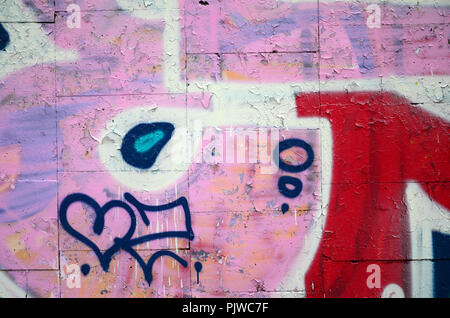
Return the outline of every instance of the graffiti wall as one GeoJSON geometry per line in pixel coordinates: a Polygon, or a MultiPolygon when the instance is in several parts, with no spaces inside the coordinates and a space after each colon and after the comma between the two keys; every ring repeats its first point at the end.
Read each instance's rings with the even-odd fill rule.
{"type": "Polygon", "coordinates": [[[327,0],[0,0],[0,297],[450,297],[450,63],[450,3],[445,0],[412,1],[327,0]]]}

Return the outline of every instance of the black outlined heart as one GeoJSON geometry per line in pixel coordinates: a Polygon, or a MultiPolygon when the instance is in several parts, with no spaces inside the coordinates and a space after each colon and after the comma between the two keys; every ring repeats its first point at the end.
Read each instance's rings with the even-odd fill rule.
{"type": "Polygon", "coordinates": [[[64,198],[60,206],[59,212],[59,216],[62,227],[75,238],[92,249],[98,258],[102,267],[105,272],[108,272],[110,262],[113,255],[122,248],[120,242],[126,242],[130,240],[134,233],[136,228],[136,218],[133,209],[126,203],[119,200],[112,200],[101,206],[93,199],[85,194],[77,193],[73,193],[64,198]],[[111,209],[116,207],[123,208],[130,216],[131,223],[128,231],[122,238],[114,240],[114,244],[103,253],[97,245],[72,227],[68,221],[67,216],[67,212],[71,204],[76,202],[84,203],[92,207],[95,213],[95,219],[93,229],[95,234],[99,235],[103,232],[105,216],[111,209]]]}

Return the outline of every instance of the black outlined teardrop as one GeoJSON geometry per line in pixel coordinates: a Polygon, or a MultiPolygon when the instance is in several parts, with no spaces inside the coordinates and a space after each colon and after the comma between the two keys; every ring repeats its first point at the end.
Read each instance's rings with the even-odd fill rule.
{"type": "Polygon", "coordinates": [[[136,126],[130,130],[128,132],[123,139],[120,151],[125,162],[135,167],[142,169],[148,169],[154,164],[159,154],[170,139],[171,139],[174,128],[172,124],[165,122],[156,122],[152,123],[143,123],[136,126]]]}

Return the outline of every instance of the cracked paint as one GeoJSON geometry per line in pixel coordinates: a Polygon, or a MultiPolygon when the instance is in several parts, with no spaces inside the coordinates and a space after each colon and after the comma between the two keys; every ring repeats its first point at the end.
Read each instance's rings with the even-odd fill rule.
{"type": "Polygon", "coordinates": [[[449,158],[449,4],[445,1],[226,0],[102,0],[2,1],[0,15],[0,297],[450,297],[449,261],[446,247],[450,245],[449,158]],[[379,286],[370,283],[372,264],[382,273],[379,286]],[[79,13],[79,26],[67,22],[79,13]],[[80,10],[69,11],[69,4],[80,10]]]}

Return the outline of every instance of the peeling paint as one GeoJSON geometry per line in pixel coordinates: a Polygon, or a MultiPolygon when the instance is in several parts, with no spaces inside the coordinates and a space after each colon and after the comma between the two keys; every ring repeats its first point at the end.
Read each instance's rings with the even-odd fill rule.
{"type": "Polygon", "coordinates": [[[450,70],[448,62],[449,4],[444,0],[411,1],[259,0],[202,1],[194,0],[43,0],[21,1],[4,0],[0,12],[0,272],[0,297],[429,297],[449,297],[448,260],[444,249],[450,242],[449,164],[450,70]],[[71,15],[68,5],[79,6],[80,25],[67,23],[71,15]],[[66,207],[64,200],[80,194],[85,197],[66,207]],[[379,268],[382,280],[373,279],[371,268],[379,268]],[[79,287],[72,288],[69,279],[79,279],[79,287]],[[136,127],[151,127],[134,135],[136,127]]]}

